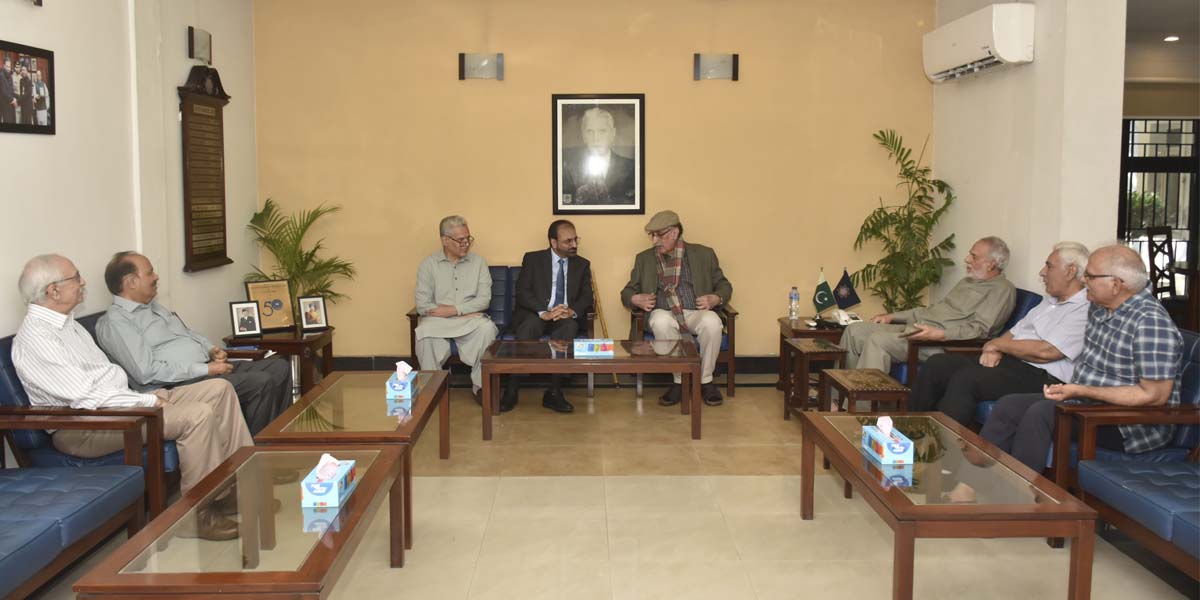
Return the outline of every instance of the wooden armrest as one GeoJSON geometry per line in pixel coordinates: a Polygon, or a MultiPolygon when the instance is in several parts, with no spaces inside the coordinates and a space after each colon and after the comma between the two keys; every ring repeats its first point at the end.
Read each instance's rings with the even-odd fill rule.
{"type": "Polygon", "coordinates": [[[238,359],[261,360],[266,357],[267,351],[263,350],[226,350],[226,356],[230,359],[238,359]]]}
{"type": "Polygon", "coordinates": [[[65,416],[71,415],[82,416],[104,416],[127,417],[132,416],[162,419],[162,407],[131,407],[88,409],[81,409],[66,407],[25,406],[0,406],[0,415],[32,415],[65,416]]]}
{"type": "MultiPolygon", "coordinates": [[[[142,467],[142,426],[148,419],[143,416],[102,416],[80,415],[0,415],[0,429],[46,429],[69,430],[114,430],[123,431],[123,454],[125,465],[142,467]]],[[[146,482],[150,483],[153,479],[148,468],[145,473],[146,482]]],[[[161,449],[158,456],[161,464],[161,449]]]]}
{"type": "Polygon", "coordinates": [[[1081,411],[1074,413],[1074,418],[1079,419],[1081,423],[1081,430],[1079,434],[1078,461],[1095,459],[1096,447],[1097,428],[1101,426],[1130,425],[1184,424],[1191,425],[1200,424],[1200,406],[1163,406],[1161,407],[1114,407],[1118,410],[1096,411],[1081,411]]]}
{"type": "Polygon", "coordinates": [[[728,318],[735,319],[739,314],[737,310],[733,308],[732,304],[722,304],[721,307],[724,311],[728,318]]]}
{"type": "Polygon", "coordinates": [[[412,307],[406,314],[410,321],[414,321],[418,319],[420,315],[419,314],[416,307],[412,307]]]}
{"type": "Polygon", "coordinates": [[[954,348],[980,348],[990,340],[990,338],[975,338],[964,340],[908,340],[909,348],[933,347],[954,348]]]}

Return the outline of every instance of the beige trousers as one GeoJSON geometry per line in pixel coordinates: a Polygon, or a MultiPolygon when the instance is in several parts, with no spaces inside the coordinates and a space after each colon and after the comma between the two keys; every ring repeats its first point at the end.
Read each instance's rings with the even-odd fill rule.
{"type": "MultiPolygon", "coordinates": [[[[723,325],[719,316],[711,310],[688,310],[684,309],[684,320],[690,332],[697,336],[701,359],[701,384],[712,383],[715,366],[721,345],[723,325]]],[[[678,323],[670,310],[654,309],[649,314],[647,323],[656,340],[675,340],[681,337],[678,323]]],[[[681,374],[673,374],[675,383],[681,383],[681,374]]]]}
{"type": "MultiPolygon", "coordinates": [[[[163,403],[164,439],[176,441],[181,465],[181,492],[186,492],[241,447],[254,445],[245,422],[232,384],[222,379],[213,379],[168,390],[159,390],[155,393],[163,403]]],[[[59,430],[52,437],[54,447],[63,453],[84,458],[93,458],[123,449],[123,434],[118,431],[87,431],[59,430]]]]}
{"type": "MultiPolygon", "coordinates": [[[[863,369],[874,368],[888,374],[893,362],[903,362],[907,361],[908,341],[899,335],[908,327],[903,324],[877,324],[868,322],[852,323],[845,328],[840,344],[847,352],[846,369],[863,369]]],[[[923,361],[933,355],[943,351],[939,348],[922,348],[918,357],[923,361]]],[[[916,374],[909,374],[910,382],[916,374]]]]}
{"type": "Polygon", "coordinates": [[[451,354],[450,338],[455,341],[460,359],[464,364],[472,367],[471,378],[474,391],[482,388],[481,361],[482,356],[498,335],[498,328],[489,318],[475,317],[470,320],[473,326],[465,333],[454,338],[426,337],[417,340],[415,353],[421,369],[432,370],[442,369],[451,354]]]}

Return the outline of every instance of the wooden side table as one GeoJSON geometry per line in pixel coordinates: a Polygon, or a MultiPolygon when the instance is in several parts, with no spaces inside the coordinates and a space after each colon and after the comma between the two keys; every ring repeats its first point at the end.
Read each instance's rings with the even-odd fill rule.
{"type": "Polygon", "coordinates": [[[790,372],[792,346],[786,343],[788,339],[802,338],[815,339],[824,339],[837,344],[840,340],[844,328],[824,329],[811,328],[807,326],[804,319],[791,320],[786,317],[782,317],[777,319],[779,326],[780,336],[779,367],[779,379],[775,387],[785,392],[785,397],[791,393],[790,388],[791,383],[790,372]]]}
{"type": "Polygon", "coordinates": [[[809,402],[810,371],[812,363],[816,361],[827,361],[835,363],[836,368],[844,368],[847,352],[835,343],[822,337],[809,337],[785,340],[791,357],[791,373],[790,382],[784,394],[784,420],[790,420],[792,410],[801,411],[806,409],[809,402]]]}
{"type": "Polygon", "coordinates": [[[319,353],[321,357],[320,369],[323,376],[329,375],[333,370],[333,346],[332,342],[334,327],[322,331],[302,332],[296,330],[274,333],[267,333],[257,337],[236,337],[228,336],[222,339],[227,346],[252,345],[257,346],[259,350],[271,350],[282,356],[297,357],[299,361],[301,395],[307,393],[315,384],[314,370],[316,366],[315,356],[319,353]]]}
{"type": "Polygon", "coordinates": [[[857,401],[870,401],[870,412],[878,412],[878,404],[882,402],[895,402],[897,412],[907,412],[907,405],[910,389],[898,382],[887,374],[877,369],[826,369],[821,372],[819,393],[822,410],[827,412],[831,410],[831,388],[839,391],[840,398],[846,398],[846,410],[854,414],[857,401]]]}

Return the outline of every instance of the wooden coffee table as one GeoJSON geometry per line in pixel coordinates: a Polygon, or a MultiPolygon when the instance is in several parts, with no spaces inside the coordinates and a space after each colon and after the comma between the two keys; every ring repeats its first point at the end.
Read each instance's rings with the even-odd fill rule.
{"type": "Polygon", "coordinates": [[[784,419],[789,421],[793,410],[803,411],[809,406],[810,375],[814,362],[830,362],[839,367],[845,364],[847,351],[828,339],[817,337],[787,339],[786,343],[791,357],[791,374],[784,395],[784,419]]]}
{"type": "Polygon", "coordinates": [[[1097,513],[1059,487],[941,413],[915,413],[893,417],[895,428],[915,441],[916,463],[908,468],[882,467],[860,450],[862,424],[874,424],[877,415],[854,415],[802,412],[802,484],[801,515],[804,520],[813,520],[814,448],[818,446],[838,470],[894,532],[893,563],[893,600],[912,599],[915,538],[1072,537],[1068,597],[1073,600],[1089,599],[1097,513]],[[975,499],[969,503],[951,503],[971,496],[975,499]]]}
{"type": "Polygon", "coordinates": [[[776,320],[779,328],[779,379],[775,387],[790,395],[790,378],[789,368],[792,363],[792,347],[788,345],[787,340],[799,338],[816,339],[823,339],[836,344],[840,341],[844,328],[821,329],[814,327],[810,327],[806,324],[807,318],[793,320],[786,317],[781,317],[776,320]]]}
{"type": "Polygon", "coordinates": [[[87,573],[72,587],[80,599],[136,598],[204,599],[257,597],[270,599],[301,598],[314,600],[326,597],[344,568],[385,496],[389,497],[391,567],[403,567],[404,555],[402,507],[403,459],[410,449],[405,445],[329,445],[321,447],[284,445],[242,448],[138,533],[87,573]],[[356,459],[358,485],[340,509],[300,509],[300,482],[273,485],[272,473],[282,469],[309,472],[325,451],[341,459],[356,459]],[[240,527],[238,539],[208,542],[194,537],[197,508],[206,508],[231,485],[235,485],[240,527]],[[278,514],[272,510],[273,499],[283,505],[278,514]]]}
{"type": "Polygon", "coordinates": [[[315,384],[314,372],[317,364],[315,358],[318,352],[321,356],[320,369],[323,376],[328,376],[333,370],[333,339],[334,327],[325,330],[312,332],[290,331],[264,334],[260,336],[235,338],[229,335],[223,339],[226,346],[257,346],[259,350],[265,351],[269,350],[288,357],[295,356],[299,359],[300,385],[301,394],[306,394],[315,384]]]}
{"type": "Polygon", "coordinates": [[[690,337],[678,340],[631,341],[615,340],[615,355],[610,358],[574,358],[570,343],[554,343],[542,341],[495,341],[482,357],[483,440],[492,440],[492,416],[498,409],[497,399],[493,397],[500,389],[501,374],[681,373],[685,399],[681,403],[681,414],[691,414],[691,438],[699,440],[701,435],[700,359],[697,345],[690,337]]]}
{"type": "MultiPolygon", "coordinates": [[[[439,456],[448,460],[450,451],[448,377],[447,371],[419,371],[415,383],[416,395],[407,414],[392,414],[399,412],[385,400],[385,385],[391,372],[357,372],[346,371],[335,373],[309,392],[254,437],[257,444],[310,444],[321,445],[354,443],[415,445],[436,408],[439,413],[439,456]]],[[[412,548],[413,528],[411,494],[411,451],[403,455],[405,547],[412,548]]]]}

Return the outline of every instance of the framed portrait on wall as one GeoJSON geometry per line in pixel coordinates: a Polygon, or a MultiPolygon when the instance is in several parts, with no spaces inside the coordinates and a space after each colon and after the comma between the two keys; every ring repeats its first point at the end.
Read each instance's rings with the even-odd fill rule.
{"type": "Polygon", "coordinates": [[[328,328],[328,319],[326,311],[326,307],[325,298],[321,296],[305,296],[297,299],[300,309],[301,327],[303,331],[316,331],[328,328]]]}
{"type": "Polygon", "coordinates": [[[46,50],[0,40],[0,132],[40,134],[54,135],[56,126],[56,104],[54,80],[54,52],[46,50]]]}
{"type": "Polygon", "coordinates": [[[258,302],[260,309],[262,332],[283,331],[295,328],[294,313],[291,298],[289,281],[285,280],[246,282],[247,300],[258,302]]]}
{"type": "Polygon", "coordinates": [[[645,214],[645,151],[644,94],[553,94],[552,99],[552,162],[553,214],[645,214]]]}
{"type": "Polygon", "coordinates": [[[232,322],[233,337],[238,338],[260,336],[262,332],[260,316],[260,309],[258,303],[254,301],[229,302],[232,322]]]}

